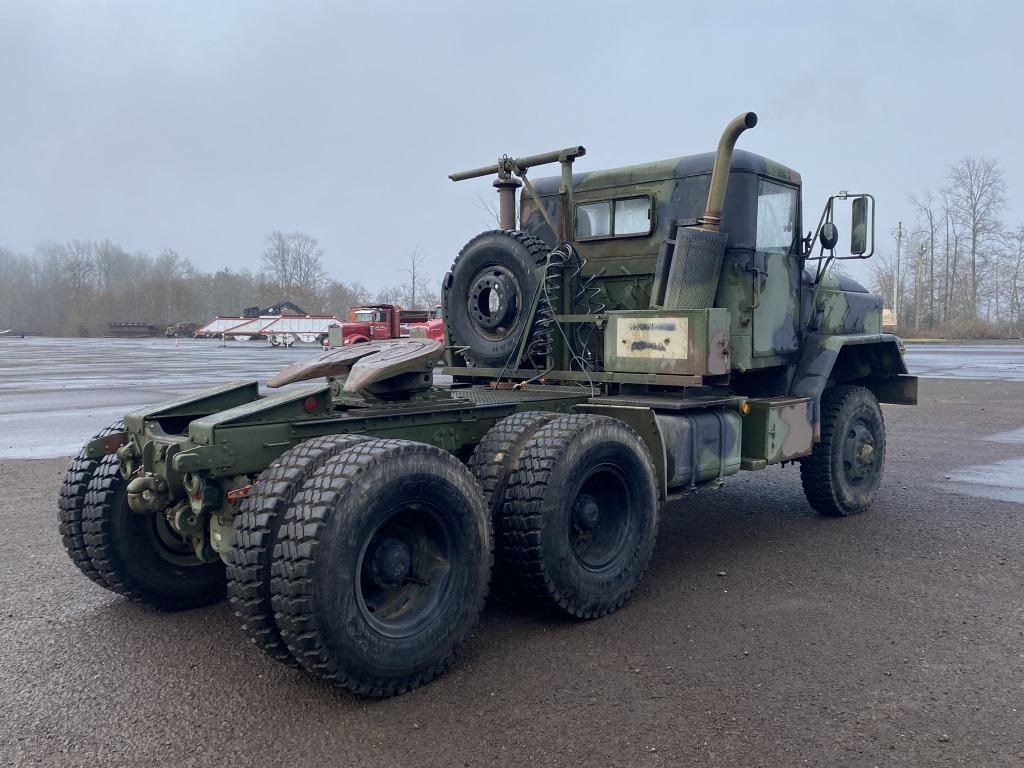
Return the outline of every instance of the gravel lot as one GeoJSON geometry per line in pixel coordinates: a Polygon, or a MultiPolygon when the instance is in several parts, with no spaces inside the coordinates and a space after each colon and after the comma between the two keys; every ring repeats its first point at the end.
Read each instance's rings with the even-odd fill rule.
{"type": "MultiPolygon", "coordinates": [[[[886,475],[874,510],[847,520],[820,519],[806,506],[795,467],[777,468],[732,477],[723,490],[675,504],[666,512],[651,569],[630,605],[611,617],[587,624],[561,621],[492,603],[457,666],[441,679],[406,696],[380,702],[360,700],[268,660],[245,641],[227,604],[176,615],[156,615],[105,592],[77,573],[63,552],[56,530],[55,498],[67,459],[0,460],[0,765],[346,765],[373,766],[584,765],[821,766],[1024,765],[1024,460],[1024,382],[927,378],[919,408],[885,407],[889,438],[886,475]]],[[[11,401],[0,396],[0,449],[34,422],[13,419],[11,401]]],[[[93,390],[73,394],[99,411],[113,404],[97,367],[93,390]]],[[[72,444],[51,420],[44,455],[72,444]]],[[[267,349],[268,370],[278,369],[293,353],[267,349]]],[[[11,394],[19,377],[3,366],[0,394],[11,394]]]]}

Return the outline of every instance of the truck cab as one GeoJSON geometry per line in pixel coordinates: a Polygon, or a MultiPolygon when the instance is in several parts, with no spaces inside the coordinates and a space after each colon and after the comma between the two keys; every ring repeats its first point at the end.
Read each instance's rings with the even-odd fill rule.
{"type": "Polygon", "coordinates": [[[401,309],[393,305],[380,304],[350,308],[347,321],[340,324],[334,334],[339,338],[337,344],[333,338],[330,346],[348,345],[397,338],[401,335],[399,317],[401,309]]]}
{"type": "MultiPolygon", "coordinates": [[[[803,337],[813,333],[880,334],[882,301],[851,278],[826,272],[819,278],[806,268],[807,252],[803,230],[800,174],[787,166],[751,152],[737,150],[733,153],[720,230],[728,238],[720,269],[714,279],[712,307],[728,310],[730,377],[739,390],[768,388],[781,395],[792,381],[786,373],[800,358],[803,337]],[[781,373],[773,383],[771,373],[781,373]]],[[[716,153],[706,153],[673,159],[573,175],[573,211],[562,212],[561,178],[543,178],[533,183],[537,196],[553,222],[569,216],[576,248],[588,272],[598,273],[599,301],[605,312],[652,307],[659,270],[664,270],[680,229],[698,226],[709,192],[716,153]]],[[[535,201],[524,193],[521,204],[521,228],[554,246],[557,239],[535,201]]]]}

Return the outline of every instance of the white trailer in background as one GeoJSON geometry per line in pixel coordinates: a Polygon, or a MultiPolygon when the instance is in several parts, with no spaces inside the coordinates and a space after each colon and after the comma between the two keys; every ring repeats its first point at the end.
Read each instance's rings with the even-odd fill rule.
{"type": "Polygon", "coordinates": [[[255,338],[264,338],[273,346],[291,346],[297,342],[322,344],[328,337],[330,326],[340,324],[338,318],[332,315],[309,315],[305,316],[285,315],[263,315],[256,317],[216,317],[195,331],[197,337],[232,339],[243,341],[255,338]]]}

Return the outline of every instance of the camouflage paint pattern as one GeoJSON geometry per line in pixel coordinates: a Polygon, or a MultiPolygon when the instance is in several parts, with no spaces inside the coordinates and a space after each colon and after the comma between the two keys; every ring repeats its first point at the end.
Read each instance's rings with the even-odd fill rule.
{"type": "Polygon", "coordinates": [[[717,480],[736,473],[741,469],[741,438],[742,430],[741,415],[733,410],[707,410],[680,414],[660,412],[656,413],[656,420],[663,434],[666,448],[668,472],[667,485],[670,491],[686,488],[693,489],[700,483],[717,480]]]}
{"type": "Polygon", "coordinates": [[[750,410],[743,418],[743,457],[751,462],[762,461],[767,465],[790,460],[806,455],[811,449],[814,441],[813,419],[814,405],[811,398],[774,398],[750,401],[750,410]]]}
{"type": "MultiPolygon", "coordinates": [[[[711,153],[571,176],[575,204],[647,195],[651,201],[650,231],[623,237],[581,239],[574,243],[594,288],[601,314],[582,318],[596,329],[589,347],[603,359],[593,377],[579,370],[562,372],[562,379],[593,384],[605,395],[649,392],[687,397],[688,387],[701,386],[713,395],[731,396],[731,404],[679,409],[595,403],[587,386],[500,391],[477,387],[461,391],[426,387],[422,370],[410,384],[402,367],[370,372],[364,392],[352,392],[344,375],[316,383],[300,383],[265,398],[254,381],[224,386],[126,415],[124,438],[90,442],[89,455],[101,456],[115,449],[125,476],[163,478],[171,504],[185,503],[205,525],[196,542],[197,551],[223,551],[235,507],[228,494],[243,487],[287,449],[319,435],[356,433],[429,442],[464,458],[498,420],[519,411],[576,409],[616,416],[635,428],[654,455],[663,495],[717,482],[742,468],[754,469],[807,454],[818,435],[820,393],[831,384],[852,380],[872,388],[884,402],[915,402],[917,381],[908,375],[895,337],[881,333],[881,302],[850,279],[828,275],[815,287],[801,254],[799,215],[791,253],[760,252],[756,244],[759,183],[765,179],[801,190],[797,172],[758,155],[737,149],[733,157],[720,230],[728,236],[713,309],[686,315],[686,355],[619,356],[616,317],[657,318],[649,309],[658,257],[678,226],[694,226],[704,211],[715,154],[711,153]],[[616,370],[636,366],[636,359],[646,360],[639,372],[616,370]],[[736,409],[747,398],[749,413],[736,409]],[[605,333],[615,340],[606,352],[605,333]]],[[[522,195],[520,227],[554,245],[555,239],[534,199],[522,195]]],[[[533,182],[539,201],[555,223],[577,211],[562,212],[558,177],[533,182]]],[[[320,358],[288,372],[278,380],[299,381],[313,370],[330,377],[343,372],[320,358]]],[[[682,333],[680,313],[668,311],[659,316],[672,317],[682,333]]],[[[478,370],[477,376],[496,377],[498,372],[478,370]]],[[[546,380],[558,382],[559,372],[551,371],[546,380]]],[[[577,310],[561,306],[562,317],[577,310]]]]}
{"type": "MultiPolygon", "coordinates": [[[[800,300],[801,292],[799,259],[794,255],[755,252],[758,181],[763,178],[799,189],[799,173],[753,153],[735,150],[720,231],[728,235],[726,255],[720,274],[715,306],[730,311],[730,356],[733,368],[742,371],[779,365],[795,354],[799,343],[800,300]],[[755,302],[754,268],[761,272],[760,303],[755,302]]],[[[671,238],[675,225],[694,226],[705,209],[715,153],[573,175],[574,205],[649,194],[653,202],[650,234],[582,240],[573,243],[586,262],[585,272],[595,275],[594,285],[601,291],[597,299],[608,311],[649,309],[657,259],[664,243],[671,238]]],[[[555,239],[532,199],[524,194],[521,204],[521,228],[553,244],[555,239]]],[[[561,200],[557,193],[559,178],[534,181],[536,192],[555,221],[561,216],[561,200]]]]}

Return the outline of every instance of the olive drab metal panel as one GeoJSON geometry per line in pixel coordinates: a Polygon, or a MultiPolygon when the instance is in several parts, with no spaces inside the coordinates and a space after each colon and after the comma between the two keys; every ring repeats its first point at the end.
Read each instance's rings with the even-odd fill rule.
{"type": "Polygon", "coordinates": [[[776,398],[772,399],[750,399],[749,411],[743,418],[742,451],[744,460],[763,461],[768,465],[797,458],[810,452],[814,437],[814,405],[811,398],[776,398]]]}
{"type": "Polygon", "coordinates": [[[682,375],[711,376],[727,375],[730,369],[729,310],[718,308],[686,311],[651,310],[631,312],[607,312],[604,353],[605,370],[626,373],[648,373],[682,375]]]}

